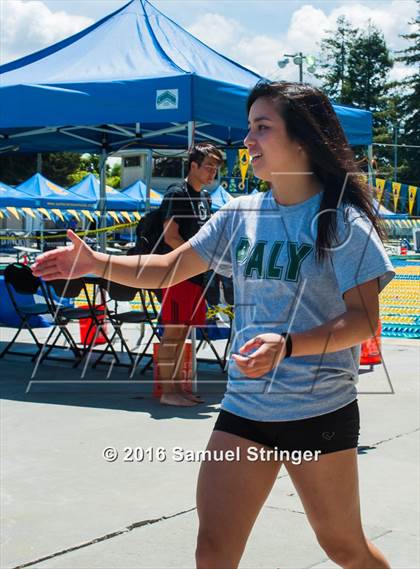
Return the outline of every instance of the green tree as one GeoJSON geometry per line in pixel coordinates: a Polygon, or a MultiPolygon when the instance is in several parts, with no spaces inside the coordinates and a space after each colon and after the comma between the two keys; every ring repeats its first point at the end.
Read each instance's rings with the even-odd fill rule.
{"type": "MultiPolygon", "coordinates": [[[[37,172],[37,154],[15,154],[0,155],[0,180],[11,185],[18,185],[29,178],[37,172]]],[[[76,153],[66,152],[61,153],[47,153],[41,154],[41,172],[43,175],[59,185],[66,186],[68,175],[78,168],[80,161],[80,155],[76,153]]]]}
{"type": "Polygon", "coordinates": [[[336,21],[336,29],[329,31],[327,35],[320,43],[321,55],[317,68],[321,70],[314,73],[315,77],[322,80],[322,87],[331,99],[347,104],[351,102],[351,86],[348,76],[348,62],[350,50],[349,48],[353,43],[357,34],[357,30],[352,28],[345,16],[339,16],[336,21]]]}
{"type": "MultiPolygon", "coordinates": [[[[330,98],[340,103],[373,111],[374,142],[385,144],[392,144],[396,112],[400,105],[400,99],[389,79],[389,73],[394,63],[391,57],[382,32],[369,20],[366,29],[354,29],[344,17],[338,17],[336,24],[336,31],[330,31],[328,35],[320,44],[321,71],[317,75],[322,84],[322,88],[330,98]]],[[[375,146],[376,162],[380,171],[388,176],[392,173],[392,150],[387,146],[375,146]]],[[[355,156],[367,170],[366,148],[355,148],[355,156]]]]}
{"type": "Polygon", "coordinates": [[[80,161],[80,153],[63,152],[61,153],[50,153],[42,155],[42,174],[53,181],[57,184],[63,186],[67,186],[68,182],[68,177],[74,170],[78,168],[80,161]]]}
{"type": "Polygon", "coordinates": [[[393,62],[386,44],[383,34],[369,20],[367,30],[361,30],[355,35],[354,40],[351,44],[348,59],[348,80],[351,86],[351,92],[347,102],[355,106],[359,106],[377,113],[386,109],[387,105],[387,96],[390,91],[391,85],[388,78],[389,72],[393,66],[393,62]]]}
{"type": "Polygon", "coordinates": [[[0,181],[12,186],[17,186],[29,178],[36,173],[37,165],[37,159],[35,154],[20,154],[14,153],[12,154],[0,154],[0,181]]]}
{"type": "MultiPolygon", "coordinates": [[[[72,185],[76,184],[89,174],[93,174],[98,177],[100,176],[100,156],[95,154],[84,154],[80,156],[78,165],[67,177],[67,184],[72,185]]],[[[119,187],[118,181],[114,179],[109,184],[108,180],[111,176],[110,169],[111,171],[110,165],[106,163],[106,171],[107,183],[113,187],[119,187]]]]}
{"type": "Polygon", "coordinates": [[[414,68],[414,73],[402,81],[403,92],[402,103],[402,114],[401,116],[402,134],[401,140],[403,144],[410,145],[405,148],[398,149],[405,168],[403,175],[403,181],[410,184],[420,186],[420,163],[419,148],[414,148],[420,144],[420,28],[420,0],[417,0],[419,10],[416,17],[408,23],[412,30],[408,33],[401,36],[411,44],[404,49],[400,51],[397,60],[405,63],[406,65],[414,68]]]}
{"type": "Polygon", "coordinates": [[[391,58],[382,33],[369,21],[366,29],[353,29],[344,16],[339,16],[336,22],[336,30],[329,32],[327,36],[320,44],[321,48],[319,70],[316,75],[321,81],[324,92],[332,99],[338,102],[374,111],[379,111],[385,107],[384,96],[389,90],[388,75],[393,63],[391,58]]]}
{"type": "MultiPolygon", "coordinates": [[[[52,181],[59,185],[66,187],[73,185],[77,183],[90,173],[99,177],[100,163],[100,155],[88,154],[81,155],[77,153],[64,152],[62,153],[43,153],[41,156],[41,173],[52,181]]],[[[19,185],[37,172],[37,154],[15,154],[0,155],[0,181],[13,186],[19,185]]],[[[106,172],[107,184],[115,188],[119,188],[121,180],[121,165],[117,163],[111,168],[109,164],[106,165],[106,172]]]]}
{"type": "Polygon", "coordinates": [[[121,186],[121,163],[115,163],[110,170],[109,174],[107,177],[107,184],[116,189],[119,189],[121,186]]]}
{"type": "Polygon", "coordinates": [[[401,160],[401,157],[393,145],[402,143],[400,136],[401,118],[404,114],[403,107],[403,95],[401,87],[398,83],[393,83],[391,92],[386,98],[386,107],[376,113],[375,144],[375,153],[381,157],[378,164],[378,176],[390,179],[400,180],[406,170],[406,163],[401,160]],[[397,158],[397,169],[395,169],[395,161],[397,158]]]}

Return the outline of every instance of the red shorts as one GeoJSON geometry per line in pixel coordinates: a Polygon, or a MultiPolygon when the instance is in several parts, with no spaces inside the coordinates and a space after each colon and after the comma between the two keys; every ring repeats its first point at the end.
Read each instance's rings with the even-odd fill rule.
{"type": "Polygon", "coordinates": [[[201,326],[205,324],[206,310],[206,306],[203,294],[203,288],[199,285],[188,281],[184,281],[166,289],[162,289],[163,296],[161,314],[161,320],[163,325],[168,324],[179,324],[201,326]]]}

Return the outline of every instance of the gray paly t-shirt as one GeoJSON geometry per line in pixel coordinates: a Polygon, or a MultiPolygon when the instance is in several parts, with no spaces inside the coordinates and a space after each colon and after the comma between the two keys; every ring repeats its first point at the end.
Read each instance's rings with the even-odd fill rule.
{"type": "MultiPolygon", "coordinates": [[[[352,206],[341,206],[337,212],[337,242],[333,247],[328,261],[320,263],[315,260],[315,249],[317,222],[322,192],[299,204],[288,206],[278,205],[271,191],[233,199],[211,218],[189,242],[197,253],[217,272],[234,277],[235,311],[232,352],[237,352],[246,341],[261,333],[302,332],[322,324],[347,311],[342,295],[348,290],[371,279],[378,278],[380,291],[391,281],[395,273],[378,235],[367,218],[352,206]]],[[[233,360],[229,360],[227,389],[222,402],[222,409],[249,419],[263,421],[282,421],[308,418],[337,410],[356,399],[360,346],[332,353],[288,358],[269,373],[257,379],[250,379],[242,375],[233,360]]]]}

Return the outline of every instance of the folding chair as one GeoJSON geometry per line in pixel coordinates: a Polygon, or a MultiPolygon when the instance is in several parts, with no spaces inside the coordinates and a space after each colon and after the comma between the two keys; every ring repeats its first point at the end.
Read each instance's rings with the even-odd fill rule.
{"type": "Polygon", "coordinates": [[[12,304],[20,321],[17,332],[0,354],[0,359],[8,353],[18,355],[31,356],[33,361],[38,356],[43,346],[36,336],[30,322],[30,317],[46,315],[50,313],[50,309],[43,282],[38,278],[33,275],[31,270],[28,266],[18,263],[12,263],[6,267],[4,274],[5,284],[12,304]],[[22,330],[27,329],[35,342],[37,349],[36,353],[33,355],[22,352],[11,351],[11,349],[22,330]],[[45,302],[37,303],[33,302],[33,297],[39,290],[44,298],[45,302]],[[23,304],[16,298],[15,293],[22,295],[28,296],[28,303],[23,304]]]}
{"type": "MultiPolygon", "coordinates": [[[[158,311],[151,294],[148,303],[146,300],[147,291],[141,290],[110,281],[102,280],[101,285],[109,296],[111,300],[115,302],[115,310],[108,310],[108,318],[114,329],[114,332],[110,339],[110,345],[117,337],[121,343],[122,351],[126,352],[130,360],[130,364],[119,363],[130,367],[130,377],[133,375],[136,368],[144,357],[154,337],[159,340],[157,326],[154,322],[158,316],[158,311]],[[142,351],[133,352],[129,347],[123,335],[122,330],[123,324],[139,324],[144,325],[149,324],[151,328],[151,335],[142,351]],[[136,309],[120,312],[118,310],[118,302],[129,302],[134,303],[137,297],[140,302],[140,310],[136,309]]],[[[93,366],[94,367],[102,362],[103,357],[109,352],[108,345],[96,361],[93,366]]]]}
{"type": "Polygon", "coordinates": [[[227,358],[230,347],[232,330],[233,310],[233,306],[208,306],[206,325],[201,327],[197,327],[196,332],[197,339],[200,340],[196,352],[198,353],[204,342],[206,342],[215,356],[217,362],[220,366],[222,371],[226,371],[227,358]],[[222,356],[219,354],[213,342],[221,339],[227,340],[222,356]],[[221,313],[226,316],[227,320],[220,317],[221,313]]]}
{"type": "MultiPolygon", "coordinates": [[[[101,334],[104,338],[108,349],[109,345],[118,362],[118,356],[110,343],[110,340],[104,330],[104,320],[106,313],[106,309],[95,306],[96,289],[92,299],[87,288],[87,278],[81,278],[69,280],[56,280],[48,283],[50,302],[52,309],[52,315],[57,326],[60,332],[52,345],[49,345],[43,357],[47,357],[49,353],[56,343],[61,333],[64,334],[76,356],[75,368],[87,354],[90,354],[97,338],[101,334]],[[85,336],[82,349],[78,347],[76,340],[71,335],[67,325],[73,321],[79,322],[83,319],[89,319],[89,324],[85,336]],[[75,299],[81,296],[82,294],[86,305],[83,306],[63,307],[59,304],[65,299],[75,299]],[[59,299],[59,303],[57,305],[52,290],[59,299]]],[[[94,283],[95,289],[100,286],[101,279],[96,278],[94,283]]],[[[89,285],[93,282],[91,278],[89,285]]],[[[51,332],[49,339],[53,336],[51,332]]]]}
{"type": "MultiPolygon", "coordinates": [[[[76,358],[75,366],[79,363],[83,356],[83,351],[78,347],[77,343],[71,334],[68,325],[72,320],[80,320],[80,318],[86,317],[90,313],[85,310],[74,309],[73,307],[63,306],[65,299],[70,299],[79,294],[82,284],[79,280],[67,281],[62,280],[49,282],[44,285],[48,295],[50,314],[54,323],[54,327],[46,339],[44,348],[41,354],[40,363],[49,356],[51,352],[56,346],[59,339],[62,335],[76,358]],[[52,339],[56,330],[59,331],[52,343],[49,343],[52,339]],[[65,288],[67,294],[62,294],[65,288]]],[[[51,358],[54,359],[62,359],[60,358],[51,358]]]]}

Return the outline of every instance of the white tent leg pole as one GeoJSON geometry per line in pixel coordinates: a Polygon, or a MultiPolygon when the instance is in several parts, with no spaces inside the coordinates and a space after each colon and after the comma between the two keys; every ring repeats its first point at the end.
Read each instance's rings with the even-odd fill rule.
{"type": "Polygon", "coordinates": [[[42,214],[41,231],[41,246],[40,248],[43,253],[45,247],[44,240],[44,233],[45,223],[44,214],[42,214]]]}
{"type": "Polygon", "coordinates": [[[195,125],[195,121],[188,121],[188,149],[190,149],[194,143],[194,137],[195,125]]]}
{"type": "MultiPolygon", "coordinates": [[[[106,228],[106,165],[107,153],[104,147],[102,150],[100,161],[100,191],[99,210],[100,212],[99,227],[101,230],[106,228]]],[[[106,252],[106,246],[107,236],[105,231],[100,231],[99,236],[99,248],[101,252],[106,252]]]]}
{"type": "Polygon", "coordinates": [[[367,146],[368,162],[368,183],[372,191],[374,186],[373,181],[373,170],[372,166],[373,156],[373,148],[372,144],[371,144],[367,146]]]}
{"type": "MultiPolygon", "coordinates": [[[[193,392],[197,392],[197,382],[198,378],[197,369],[197,361],[196,338],[196,328],[192,325],[190,335],[191,341],[192,363],[192,386],[193,392]]],[[[188,149],[191,149],[194,143],[195,121],[188,121],[188,149]]]]}
{"type": "Polygon", "coordinates": [[[145,210],[146,208],[146,214],[150,209],[150,191],[152,172],[153,156],[152,151],[150,148],[148,151],[147,149],[146,160],[146,174],[145,178],[146,190],[146,204],[145,210]]]}
{"type": "MultiPolygon", "coordinates": [[[[41,174],[42,172],[42,155],[41,153],[37,153],[36,158],[36,169],[37,173],[41,174]]],[[[41,240],[40,247],[41,251],[44,251],[45,246],[44,241],[44,232],[45,226],[44,228],[45,223],[44,219],[44,215],[42,215],[41,234],[41,240]]]]}

